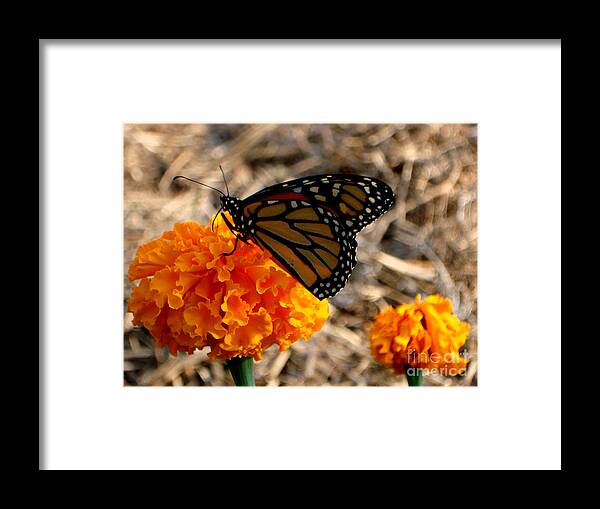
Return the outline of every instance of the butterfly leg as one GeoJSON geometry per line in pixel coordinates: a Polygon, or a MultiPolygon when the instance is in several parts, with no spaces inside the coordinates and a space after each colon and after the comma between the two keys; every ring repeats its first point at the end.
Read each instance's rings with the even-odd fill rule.
{"type": "Polygon", "coordinates": [[[214,225],[215,221],[217,218],[222,208],[221,206],[213,218],[212,222],[211,223],[211,231],[214,231],[214,225]]]}
{"type": "Polygon", "coordinates": [[[240,238],[236,234],[236,239],[234,245],[234,246],[231,252],[227,253],[223,253],[223,256],[228,256],[232,255],[235,251],[237,247],[238,242],[240,238]]]}

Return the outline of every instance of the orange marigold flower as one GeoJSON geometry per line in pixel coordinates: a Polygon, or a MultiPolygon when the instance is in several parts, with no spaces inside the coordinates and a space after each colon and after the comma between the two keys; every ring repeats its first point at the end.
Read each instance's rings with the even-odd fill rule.
{"type": "Polygon", "coordinates": [[[127,309],[134,314],[133,324],[145,326],[160,346],[166,345],[172,354],[210,347],[209,358],[228,359],[239,356],[261,359],[263,350],[276,343],[282,351],[301,338],[307,339],[322,327],[328,315],[327,301],[320,301],[273,261],[267,252],[255,246],[239,242],[235,252],[229,256],[223,255],[232,251],[235,238],[219,216],[215,222],[215,231],[191,221],[177,224],[159,238],[139,247],[128,273],[129,281],[140,280],[139,284],[133,288],[127,309]]]}
{"type": "Polygon", "coordinates": [[[378,314],[372,327],[370,336],[371,350],[373,355],[378,362],[393,369],[398,374],[404,373],[407,366],[445,372],[452,370],[456,373],[465,368],[467,360],[459,354],[459,350],[465,343],[469,333],[470,325],[459,320],[453,313],[453,307],[450,300],[439,295],[431,295],[421,302],[420,295],[417,295],[415,304],[402,304],[396,308],[390,306],[378,314]]]}

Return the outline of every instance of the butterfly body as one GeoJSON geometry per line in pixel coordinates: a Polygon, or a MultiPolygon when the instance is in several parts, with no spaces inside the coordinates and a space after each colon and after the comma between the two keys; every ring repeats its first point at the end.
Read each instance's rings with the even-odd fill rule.
{"type": "Polygon", "coordinates": [[[385,182],[374,178],[350,174],[331,174],[306,177],[285,182],[268,187],[243,200],[229,196],[221,196],[221,206],[231,217],[231,221],[223,216],[229,228],[233,231],[237,238],[247,242],[249,240],[270,252],[283,268],[289,272],[314,295],[320,299],[331,297],[342,289],[356,264],[356,234],[392,207],[395,200],[392,190],[385,182]]]}

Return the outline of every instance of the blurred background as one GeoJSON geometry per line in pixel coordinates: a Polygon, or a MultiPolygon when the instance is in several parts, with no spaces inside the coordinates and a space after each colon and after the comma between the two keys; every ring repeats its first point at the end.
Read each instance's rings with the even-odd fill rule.
{"type": "Polygon", "coordinates": [[[395,207],[358,235],[358,262],[346,287],[330,301],[330,316],[325,326],[307,342],[299,340],[283,353],[275,346],[265,351],[263,360],[255,364],[256,385],[296,385],[375,386],[407,385],[405,378],[376,363],[370,353],[367,325],[377,312],[390,305],[412,302],[418,292],[425,296],[438,292],[452,300],[459,318],[471,324],[471,332],[465,347],[471,360],[465,377],[425,376],[424,385],[447,386],[477,386],[477,125],[456,124],[296,124],[126,124],[124,134],[124,385],[151,385],[234,385],[223,361],[207,359],[207,348],[192,355],[171,356],[165,348],[157,348],[145,328],[132,326],[132,314],[125,312],[132,285],[127,281],[127,270],[139,245],[158,237],[178,221],[193,220],[206,225],[219,206],[217,193],[197,185],[171,182],[174,175],[182,174],[224,190],[219,164],[223,166],[231,194],[244,198],[264,187],[298,177],[321,173],[350,172],[381,178],[391,185],[398,199],[395,207]]]}

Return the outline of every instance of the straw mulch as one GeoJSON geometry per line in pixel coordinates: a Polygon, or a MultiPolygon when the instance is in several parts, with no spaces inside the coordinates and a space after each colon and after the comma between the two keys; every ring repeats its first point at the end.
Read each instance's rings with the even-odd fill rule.
{"type": "Polygon", "coordinates": [[[379,177],[394,187],[398,205],[358,235],[359,261],[347,286],[330,301],[330,316],[324,328],[307,342],[299,341],[283,353],[272,347],[256,365],[256,385],[326,385],[345,386],[368,385],[406,385],[405,378],[375,363],[370,354],[367,332],[368,322],[383,307],[413,301],[416,294],[440,293],[453,300],[458,317],[471,323],[471,333],[466,345],[471,360],[466,377],[427,376],[424,385],[477,385],[477,129],[475,125],[448,124],[444,125],[329,125],[325,124],[273,125],[260,124],[240,125],[129,124],[124,127],[124,385],[233,385],[223,362],[208,360],[205,350],[173,357],[163,348],[157,348],[145,329],[132,326],[131,315],[125,312],[131,287],[125,274],[138,246],[160,235],[178,221],[191,220],[206,224],[218,208],[218,194],[200,186],[172,184],[172,177],[180,173],[219,188],[224,187],[218,165],[223,165],[231,193],[243,198],[265,186],[306,175],[347,171],[379,177]]]}

